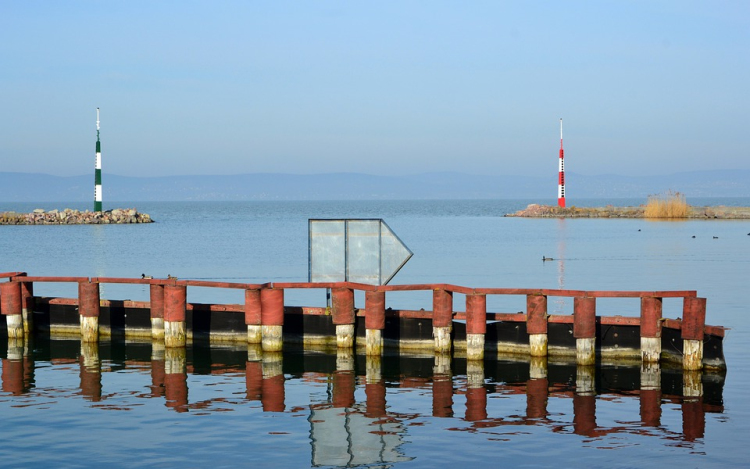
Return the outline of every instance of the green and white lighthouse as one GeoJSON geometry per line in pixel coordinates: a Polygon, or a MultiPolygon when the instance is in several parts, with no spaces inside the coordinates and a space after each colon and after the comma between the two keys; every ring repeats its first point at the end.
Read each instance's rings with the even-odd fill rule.
{"type": "Polygon", "coordinates": [[[102,189],[101,166],[101,156],[100,133],[100,128],[99,109],[97,106],[96,135],[96,148],[95,171],[95,195],[94,212],[102,212],[102,189]]]}

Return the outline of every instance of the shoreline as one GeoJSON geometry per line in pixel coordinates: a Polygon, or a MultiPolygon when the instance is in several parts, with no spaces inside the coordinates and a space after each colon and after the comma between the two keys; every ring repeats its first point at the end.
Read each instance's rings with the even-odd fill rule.
{"type": "Polygon", "coordinates": [[[63,210],[56,209],[48,211],[37,209],[30,213],[20,213],[12,211],[0,212],[0,225],[71,225],[94,224],[123,224],[154,223],[149,214],[140,213],[135,209],[113,209],[100,212],[82,211],[67,208],[63,210]]]}
{"type": "MultiPolygon", "coordinates": [[[[624,207],[618,207],[609,205],[604,207],[578,207],[572,206],[564,208],[549,205],[531,204],[526,208],[511,214],[503,215],[507,217],[543,218],[644,218],[645,205],[624,207]]],[[[650,218],[654,219],[693,220],[697,219],[710,220],[743,220],[750,219],[750,207],[716,206],[690,206],[687,217],[675,218],[650,218]]]]}

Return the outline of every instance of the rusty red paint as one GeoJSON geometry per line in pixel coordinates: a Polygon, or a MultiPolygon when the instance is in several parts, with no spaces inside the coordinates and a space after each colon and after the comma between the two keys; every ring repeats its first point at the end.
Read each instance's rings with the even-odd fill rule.
{"type": "Polygon", "coordinates": [[[466,295],[466,303],[467,317],[466,330],[467,334],[486,334],[486,296],[482,294],[466,295]]]}
{"type": "Polygon", "coordinates": [[[244,304],[245,322],[246,325],[262,325],[262,310],[261,293],[259,289],[247,289],[245,292],[245,306],[244,304]]]}
{"type": "Polygon", "coordinates": [[[385,327],[385,292],[371,291],[367,291],[365,294],[365,325],[366,329],[375,330],[383,330],[385,327]]]}
{"type": "Polygon", "coordinates": [[[33,311],[34,305],[33,286],[33,282],[20,282],[21,288],[22,307],[28,311],[33,311]]]}
{"type": "Polygon", "coordinates": [[[24,387],[23,372],[23,361],[19,360],[2,359],[2,373],[1,375],[2,391],[8,393],[15,395],[19,395],[23,394],[24,387]]]}
{"type": "Polygon", "coordinates": [[[433,411],[432,415],[435,417],[453,417],[453,382],[450,375],[444,374],[433,376],[432,390],[433,402],[433,411]]]}
{"type": "MultiPolygon", "coordinates": [[[[446,284],[431,284],[376,286],[348,282],[320,283],[297,282],[291,283],[244,284],[239,283],[168,279],[136,279],[103,277],[90,279],[83,277],[30,277],[24,272],[0,272],[0,278],[8,278],[10,283],[22,285],[22,304],[31,310],[30,301],[38,301],[42,304],[76,305],[81,303],[76,299],[55,298],[51,299],[35,298],[33,294],[33,282],[45,282],[104,283],[145,284],[160,286],[195,286],[219,288],[243,288],[247,290],[277,291],[270,296],[281,295],[274,300],[265,299],[271,310],[276,310],[277,324],[284,321],[283,290],[278,287],[301,288],[337,288],[354,289],[378,296],[388,291],[433,291],[433,311],[387,310],[380,319],[377,314],[352,308],[354,315],[364,316],[367,324],[380,326],[384,321],[384,316],[395,317],[433,319],[435,326],[448,326],[453,319],[468,319],[468,313],[452,311],[452,293],[462,293],[468,296],[478,294],[527,295],[527,308],[531,314],[515,313],[484,313],[487,321],[526,322],[529,333],[542,332],[545,326],[538,305],[528,305],[529,298],[549,296],[568,296],[593,298],[642,298],[641,318],[604,317],[594,319],[594,328],[597,320],[604,324],[642,325],[643,337],[656,335],[661,326],[680,330],[689,337],[702,337],[704,333],[724,338],[726,328],[705,325],[705,306],[691,301],[698,297],[694,290],[672,291],[598,291],[502,288],[470,288],[446,284]],[[666,297],[682,297],[686,305],[683,321],[659,318],[656,311],[660,308],[652,303],[666,297]]],[[[246,305],[189,304],[185,303],[185,310],[220,311],[248,313],[246,305]]],[[[290,314],[326,314],[325,309],[297,307],[288,309],[290,314]]],[[[546,323],[576,324],[573,316],[547,316],[546,323]]],[[[138,308],[150,306],[148,302],[116,301],[118,306],[138,308]]],[[[99,299],[100,307],[109,307],[113,302],[99,299]]],[[[263,301],[261,301],[261,321],[263,317],[263,301]]],[[[579,323],[578,330],[585,324],[579,323]]]]}
{"type": "Polygon", "coordinates": [[[661,337],[661,328],[662,306],[662,298],[658,297],[642,297],[641,300],[640,323],[640,333],[641,337],[652,338],[656,338],[661,337]]]}
{"type": "Polygon", "coordinates": [[[346,288],[335,288],[331,290],[332,298],[332,320],[333,324],[338,325],[354,324],[355,320],[354,305],[354,293],[352,289],[346,288]]]}
{"type": "Polygon", "coordinates": [[[12,279],[15,277],[23,277],[27,276],[27,272],[2,272],[4,273],[0,273],[0,278],[8,278],[12,279]]]}
{"type": "Polygon", "coordinates": [[[273,326],[279,326],[283,325],[284,319],[284,290],[275,288],[269,289],[265,288],[261,290],[261,321],[262,325],[273,326]]]}
{"type": "Polygon", "coordinates": [[[164,397],[164,383],[166,372],[165,363],[165,359],[153,359],[150,361],[151,369],[151,381],[152,383],[150,387],[151,391],[151,397],[164,397]]]}
{"type": "Polygon", "coordinates": [[[79,285],[79,314],[83,317],[99,317],[100,313],[100,292],[98,283],[82,282],[79,285]]]}
{"type": "Polygon", "coordinates": [[[611,317],[599,317],[598,320],[602,325],[611,325],[634,326],[640,326],[640,318],[636,317],[613,316],[611,317]]]}
{"type": "Polygon", "coordinates": [[[574,415],[573,422],[574,434],[589,436],[591,437],[596,436],[596,396],[590,395],[573,394],[573,409],[574,415]]]}
{"type": "Polygon", "coordinates": [[[100,401],[102,396],[101,369],[83,365],[84,356],[80,356],[80,382],[81,394],[89,400],[96,402],[100,401]]]}
{"type": "Polygon", "coordinates": [[[681,407],[682,413],[683,433],[687,441],[694,441],[703,438],[705,433],[705,410],[703,407],[702,399],[698,399],[694,400],[683,400],[681,407]]]}
{"type": "Polygon", "coordinates": [[[547,416],[547,405],[549,393],[549,384],[548,379],[544,378],[538,379],[531,379],[526,382],[527,406],[526,413],[528,418],[543,418],[547,416]]]}
{"type": "Polygon", "coordinates": [[[451,325],[453,314],[453,297],[452,292],[444,289],[433,289],[433,327],[448,327],[451,325]]]}
{"type": "Polygon", "coordinates": [[[187,374],[188,373],[183,372],[179,373],[165,373],[164,380],[164,391],[166,403],[166,407],[172,408],[179,412],[184,412],[188,410],[188,397],[187,374]]]}
{"type": "Polygon", "coordinates": [[[488,415],[487,412],[487,389],[483,386],[475,388],[468,388],[466,391],[466,408],[465,417],[466,421],[477,421],[486,419],[488,415]]]}
{"type": "Polygon", "coordinates": [[[543,295],[527,295],[527,332],[530,334],[547,334],[547,296],[543,295]]]}
{"type": "Polygon", "coordinates": [[[164,285],[164,320],[171,322],[185,322],[186,304],[186,287],[178,285],[164,285]]]}
{"type": "Polygon", "coordinates": [[[661,389],[655,389],[651,390],[640,390],[640,413],[641,419],[645,426],[658,427],[661,425],[661,403],[662,393],[661,389]]]}
{"type": "MultiPolygon", "coordinates": [[[[284,412],[285,408],[285,394],[284,385],[285,379],[283,374],[273,376],[262,379],[261,396],[262,407],[264,412],[284,412]]],[[[284,290],[275,290],[279,292],[284,290]]]]}
{"type": "Polygon", "coordinates": [[[0,310],[3,315],[20,315],[22,312],[22,295],[21,286],[19,283],[11,282],[0,283],[0,310]]]}
{"type": "Polygon", "coordinates": [[[164,319],[164,285],[151,284],[149,287],[150,291],[150,317],[154,319],[164,319]]]}
{"type": "Polygon", "coordinates": [[[377,382],[366,382],[365,387],[366,401],[365,416],[369,418],[381,418],[387,416],[386,407],[386,390],[385,383],[382,379],[377,382]]]}
{"type": "Polygon", "coordinates": [[[253,401],[257,401],[261,400],[262,392],[262,365],[260,361],[246,361],[246,399],[253,401]]]}
{"type": "Polygon", "coordinates": [[[356,378],[353,371],[337,371],[333,373],[332,394],[332,405],[336,408],[346,408],[353,407],[355,403],[355,388],[356,378]]]}
{"type": "Polygon", "coordinates": [[[574,300],[574,338],[594,338],[596,334],[596,299],[592,297],[576,297],[574,300]]]}
{"type": "Polygon", "coordinates": [[[704,334],[706,307],[706,298],[685,298],[683,305],[683,312],[681,336],[683,339],[694,340],[703,340],[704,334]]]}

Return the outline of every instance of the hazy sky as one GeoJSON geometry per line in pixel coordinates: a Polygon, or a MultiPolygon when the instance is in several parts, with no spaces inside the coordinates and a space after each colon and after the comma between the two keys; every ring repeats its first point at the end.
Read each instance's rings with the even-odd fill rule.
{"type": "Polygon", "coordinates": [[[93,173],[96,107],[100,107],[104,173],[123,175],[233,174],[258,172],[408,174],[437,171],[458,171],[475,174],[556,174],[559,143],[559,118],[563,117],[567,171],[585,174],[647,175],[709,169],[750,169],[750,1],[734,1],[437,1],[18,1],[2,0],[0,12],[0,171],[37,172],[65,176],[93,173]]]}

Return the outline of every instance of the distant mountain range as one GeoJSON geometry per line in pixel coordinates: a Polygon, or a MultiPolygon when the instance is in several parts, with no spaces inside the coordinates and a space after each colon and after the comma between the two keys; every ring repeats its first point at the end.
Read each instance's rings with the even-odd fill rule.
{"type": "MultiPolygon", "coordinates": [[[[381,176],[353,173],[330,173],[307,175],[264,173],[229,175],[144,177],[129,177],[107,174],[103,175],[104,199],[110,201],[180,201],[311,200],[464,199],[492,199],[529,198],[556,199],[557,189],[556,178],[507,175],[497,176],[442,172],[400,176],[381,176]]],[[[667,175],[638,177],[609,175],[589,176],[566,172],[567,199],[584,198],[645,198],[652,194],[662,194],[669,190],[679,191],[688,197],[750,197],[750,170],[716,170],[696,172],[684,172],[667,175]]],[[[0,202],[73,202],[94,200],[94,175],[63,177],[43,174],[0,172],[0,202]]]]}

